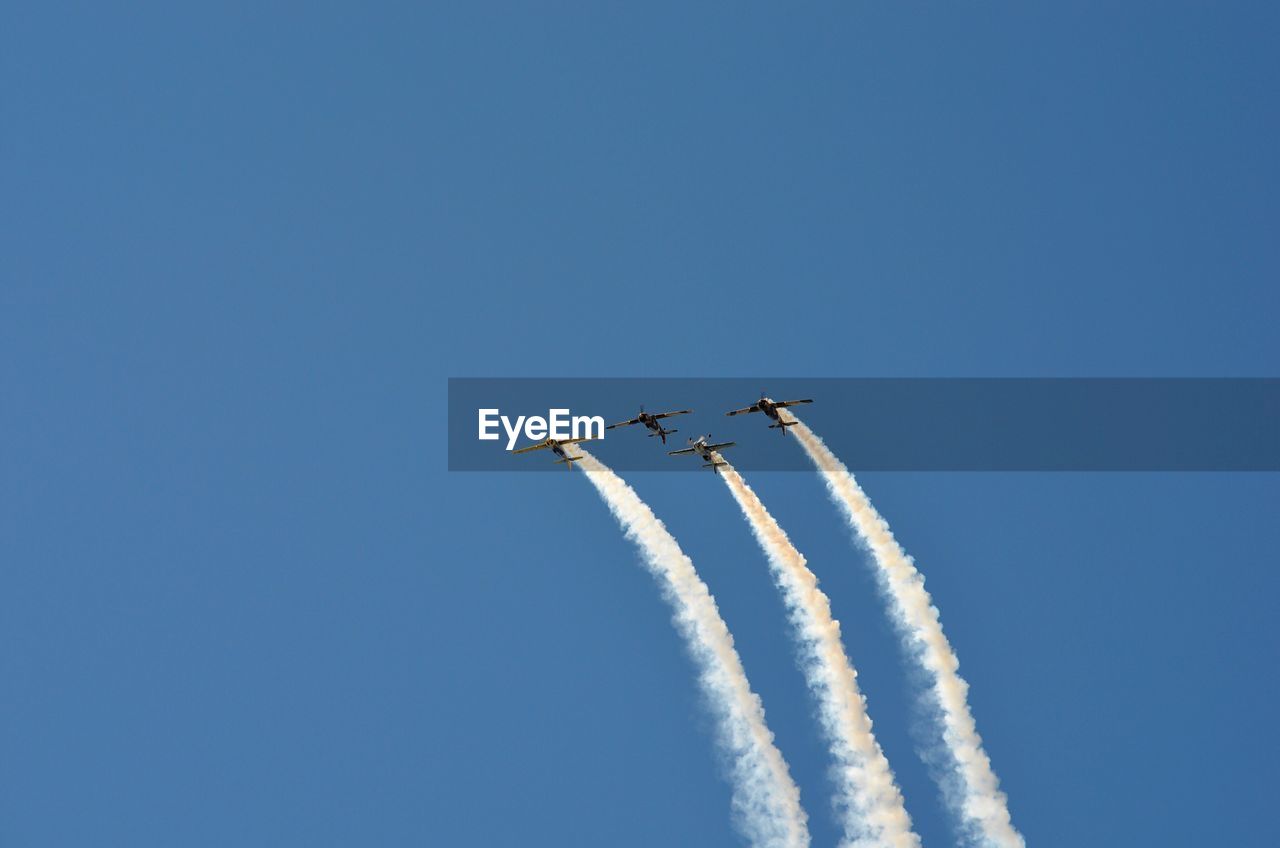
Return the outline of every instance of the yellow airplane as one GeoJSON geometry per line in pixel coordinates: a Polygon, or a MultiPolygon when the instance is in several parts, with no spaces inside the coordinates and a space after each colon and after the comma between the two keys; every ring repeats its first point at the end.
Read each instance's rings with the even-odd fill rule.
{"type": "Polygon", "coordinates": [[[541,442],[512,451],[515,455],[543,449],[550,448],[554,454],[561,457],[554,462],[566,464],[566,469],[571,471],[573,462],[581,460],[583,456],[569,456],[564,449],[565,445],[593,440],[587,437],[559,440],[551,438],[547,438],[541,442]]]}

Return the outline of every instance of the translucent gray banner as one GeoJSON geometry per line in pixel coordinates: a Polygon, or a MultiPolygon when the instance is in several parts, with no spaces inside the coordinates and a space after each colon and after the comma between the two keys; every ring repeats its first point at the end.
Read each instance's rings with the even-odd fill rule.
{"type": "MultiPolygon", "coordinates": [[[[451,378],[448,383],[448,466],[451,471],[564,471],[566,465],[550,446],[520,454],[506,448],[526,448],[552,435],[572,436],[573,417],[578,419],[578,434],[604,435],[585,446],[614,469],[629,471],[693,471],[704,464],[696,454],[669,456],[667,452],[687,448],[687,438],[711,433],[711,443],[735,442],[724,457],[743,470],[813,470],[793,436],[764,410],[726,416],[730,410],[759,406],[763,391],[773,401],[813,400],[778,412],[784,422],[794,412],[855,471],[1280,471],[1280,379],[1104,379],[1082,378],[1028,379],[710,378],[451,378]],[[694,410],[651,423],[667,432],[664,437],[643,421],[598,432],[600,427],[638,418],[642,405],[648,414],[694,410]],[[562,425],[559,434],[538,426],[540,418],[562,425]]],[[[569,459],[576,455],[571,445],[564,448],[569,459]]]]}

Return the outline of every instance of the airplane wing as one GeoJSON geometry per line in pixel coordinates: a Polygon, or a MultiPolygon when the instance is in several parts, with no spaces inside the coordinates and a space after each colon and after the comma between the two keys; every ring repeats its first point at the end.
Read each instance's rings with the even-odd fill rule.
{"type": "Polygon", "coordinates": [[[512,451],[515,454],[520,454],[541,449],[544,449],[550,446],[549,442],[545,441],[512,451]]]}
{"type": "Polygon", "coordinates": [[[796,405],[812,403],[814,399],[801,399],[799,400],[792,400],[779,402],[775,402],[775,406],[780,408],[784,407],[788,407],[796,405]]]}
{"type": "Polygon", "coordinates": [[[751,406],[727,412],[726,415],[733,416],[741,414],[757,412],[760,411],[760,407],[758,403],[751,406]]]}
{"type": "Polygon", "coordinates": [[[707,450],[718,450],[737,445],[735,442],[727,442],[716,444],[706,445],[707,450]]]}
{"type": "MultiPolygon", "coordinates": [[[[606,426],[606,429],[613,429],[618,427],[631,425],[639,423],[640,418],[634,418],[629,420],[606,426]]],[[[655,417],[661,417],[660,415],[655,417]]]]}
{"type": "Polygon", "coordinates": [[[572,444],[593,440],[593,437],[581,437],[579,438],[563,439],[558,441],[561,445],[572,444]]]}
{"type": "Polygon", "coordinates": [[[655,419],[662,419],[679,415],[691,413],[694,410],[688,409],[683,410],[667,412],[650,416],[655,419]]]}
{"type": "Polygon", "coordinates": [[[692,454],[696,451],[692,448],[683,449],[674,451],[670,451],[667,453],[671,456],[683,455],[692,454]]]}

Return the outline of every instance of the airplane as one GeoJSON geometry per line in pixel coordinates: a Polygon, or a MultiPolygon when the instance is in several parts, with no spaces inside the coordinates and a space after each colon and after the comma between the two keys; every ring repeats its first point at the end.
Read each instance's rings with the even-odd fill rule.
{"type": "Polygon", "coordinates": [[[666,418],[689,413],[694,411],[690,409],[654,414],[646,413],[642,404],[639,415],[632,419],[608,426],[606,429],[613,429],[618,427],[631,425],[639,423],[655,432],[648,434],[650,438],[655,435],[660,437],[665,446],[665,436],[679,431],[675,429],[664,429],[659,421],[666,418]]]}
{"type": "Polygon", "coordinates": [[[748,413],[763,412],[777,423],[769,425],[770,429],[778,428],[785,435],[787,427],[793,426],[798,422],[794,420],[788,421],[783,420],[778,410],[791,406],[812,403],[813,399],[804,399],[784,401],[775,401],[769,398],[762,392],[760,400],[756,403],[748,407],[727,412],[726,415],[731,416],[748,413]]]}
{"type": "Polygon", "coordinates": [[[697,454],[707,462],[702,467],[711,467],[713,472],[718,474],[717,467],[727,464],[717,457],[714,452],[726,448],[734,446],[736,442],[729,442],[714,444],[709,443],[711,433],[695,439],[690,438],[688,441],[690,448],[667,452],[671,456],[697,454]]]}
{"type": "Polygon", "coordinates": [[[566,445],[593,440],[588,437],[558,440],[549,437],[540,442],[512,451],[515,455],[542,449],[550,448],[554,454],[561,457],[554,462],[566,464],[566,470],[571,470],[575,461],[581,460],[583,456],[569,456],[563,447],[566,445]]]}

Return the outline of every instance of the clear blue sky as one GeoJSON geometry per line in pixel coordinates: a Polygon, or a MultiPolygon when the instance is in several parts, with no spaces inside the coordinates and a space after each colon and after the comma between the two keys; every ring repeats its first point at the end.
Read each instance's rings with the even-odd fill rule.
{"type": "MultiPolygon", "coordinates": [[[[0,409],[0,842],[6,846],[735,845],[722,780],[687,662],[652,584],[586,483],[569,474],[446,474],[442,401],[448,376],[519,375],[1109,375],[1277,375],[1280,17],[1275,4],[826,4],[809,7],[563,4],[456,9],[140,4],[126,10],[44,3],[9,7],[0,34],[0,409]]],[[[1019,826],[1034,846],[1271,845],[1274,826],[1280,477],[1262,474],[871,474],[862,481],[924,571],[972,687],[973,707],[1019,826]]],[[[833,844],[825,757],[764,561],[712,475],[662,474],[632,481],[676,533],[716,594],[811,814],[816,846],[833,844]]],[[[906,677],[870,579],[814,477],[782,473],[751,478],[823,580],[843,625],[879,734],[927,846],[951,845],[950,830],[909,736],[906,677]]]]}

